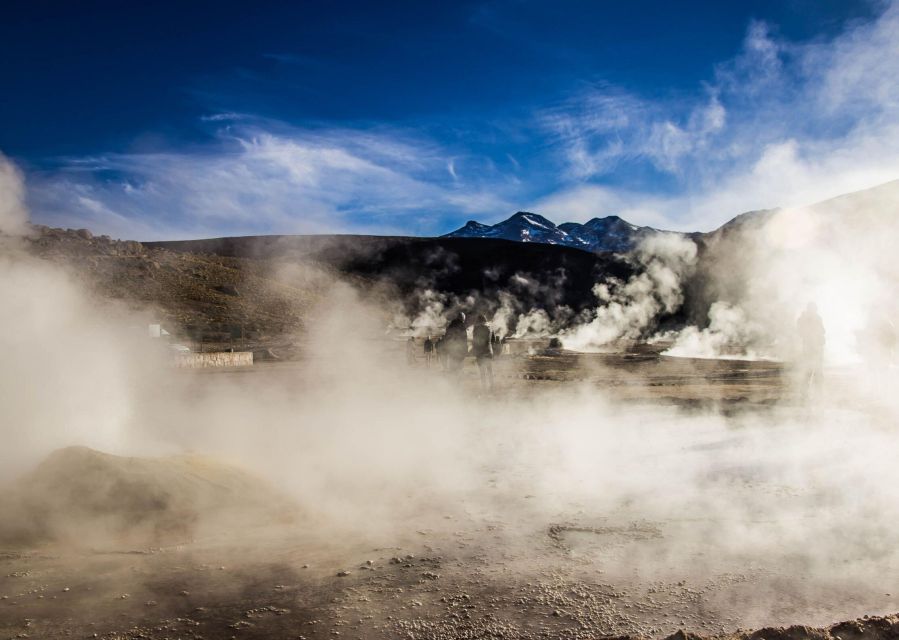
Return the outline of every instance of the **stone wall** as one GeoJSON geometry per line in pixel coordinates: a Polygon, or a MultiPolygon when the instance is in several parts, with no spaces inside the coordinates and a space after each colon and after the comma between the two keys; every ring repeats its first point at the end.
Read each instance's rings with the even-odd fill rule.
{"type": "Polygon", "coordinates": [[[219,352],[197,353],[180,353],[175,355],[175,366],[182,368],[230,367],[241,366],[248,366],[253,365],[253,353],[249,351],[245,352],[219,352]]]}

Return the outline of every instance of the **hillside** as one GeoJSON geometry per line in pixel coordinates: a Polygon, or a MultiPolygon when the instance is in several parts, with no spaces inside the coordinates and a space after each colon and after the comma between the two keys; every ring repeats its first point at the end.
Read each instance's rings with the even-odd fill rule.
{"type": "Polygon", "coordinates": [[[323,284],[309,279],[299,282],[288,282],[262,261],[208,254],[204,255],[170,251],[160,247],[150,247],[135,241],[117,241],[105,236],[94,237],[88,230],[66,230],[35,226],[32,235],[25,239],[27,250],[34,255],[65,267],[70,274],[86,284],[89,289],[106,298],[122,301],[132,308],[146,311],[169,330],[196,339],[225,340],[234,332],[242,332],[246,338],[263,339],[290,331],[303,325],[305,315],[321,294],[323,284]]]}
{"type": "MultiPolygon", "coordinates": [[[[557,226],[541,216],[521,212],[492,228],[472,222],[447,236],[435,238],[348,235],[227,237],[198,240],[150,242],[117,241],[82,230],[63,230],[37,226],[27,242],[34,255],[65,265],[102,295],[151,311],[169,328],[194,338],[223,342],[236,334],[261,342],[301,329],[310,311],[337,279],[347,282],[390,314],[400,311],[414,317],[435,300],[444,315],[458,308],[492,315],[503,304],[520,314],[534,309],[563,310],[570,317],[595,306],[594,284],[613,278],[625,280],[635,271],[624,250],[646,235],[665,232],[635,226],[613,216],[579,225],[567,223],[557,226]],[[596,242],[604,242],[615,251],[595,251],[596,242]],[[478,237],[460,237],[465,229],[478,237]],[[585,239],[587,231],[596,234],[594,240],[585,239]]],[[[677,318],[703,326],[713,300],[741,300],[752,276],[739,265],[729,265],[725,279],[720,266],[751,249],[757,252],[771,242],[768,225],[779,210],[745,212],[710,233],[684,234],[699,244],[699,264],[685,286],[686,301],[677,318]]],[[[899,194],[898,181],[802,208],[820,236],[832,244],[863,227],[884,229],[875,239],[890,243],[899,194]]],[[[808,229],[794,225],[779,226],[779,241],[794,245],[808,229]]]]}
{"type": "Polygon", "coordinates": [[[420,296],[429,291],[441,292],[452,298],[468,298],[474,302],[469,305],[491,313],[499,304],[500,292],[511,292],[522,305],[544,307],[565,305],[579,311],[595,301],[592,289],[596,282],[608,277],[627,278],[633,268],[625,261],[610,254],[596,254],[567,247],[533,243],[522,243],[496,239],[383,237],[373,236],[252,236],[248,237],[147,243],[147,248],[192,254],[212,254],[230,259],[259,260],[271,263],[312,264],[355,281],[377,286],[368,293],[401,302],[413,313],[420,296]]]}
{"type": "Polygon", "coordinates": [[[197,341],[226,342],[234,336],[262,344],[302,329],[311,311],[339,278],[391,313],[400,310],[414,316],[436,295],[445,301],[448,311],[462,299],[468,312],[476,309],[491,314],[500,306],[503,294],[510,293],[521,310],[567,306],[576,312],[594,304],[593,285],[606,277],[626,278],[633,269],[628,263],[609,254],[599,255],[565,247],[483,239],[356,236],[263,236],[163,242],[118,241],[83,230],[66,230],[37,226],[26,242],[30,253],[64,267],[97,294],[145,311],[175,334],[197,341]]]}
{"type": "Polygon", "coordinates": [[[788,274],[795,279],[800,272],[804,274],[806,288],[799,293],[802,297],[814,295],[813,284],[854,272],[855,276],[897,281],[899,274],[894,258],[893,243],[899,232],[899,179],[878,186],[800,207],[752,211],[736,216],[718,228],[698,237],[699,259],[696,270],[686,287],[685,318],[701,327],[706,323],[710,305],[715,301],[739,302],[751,299],[753,292],[758,292],[764,281],[762,273],[769,273],[767,285],[770,296],[782,289],[784,276],[788,274]],[[776,266],[781,270],[781,274],[771,275],[776,266]]]}

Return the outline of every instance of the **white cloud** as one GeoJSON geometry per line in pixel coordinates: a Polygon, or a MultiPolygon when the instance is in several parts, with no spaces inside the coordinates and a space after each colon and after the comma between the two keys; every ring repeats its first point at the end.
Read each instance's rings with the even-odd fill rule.
{"type": "Polygon", "coordinates": [[[254,233],[410,232],[439,233],[445,230],[427,226],[436,220],[422,218],[421,211],[454,209],[488,216],[512,208],[497,191],[480,183],[447,177],[444,182],[434,182],[432,175],[448,162],[438,147],[388,134],[346,130],[308,131],[281,129],[277,134],[257,128],[227,127],[218,146],[198,152],[142,154],[112,154],[65,163],[61,170],[35,175],[30,199],[39,221],[62,226],[87,226],[99,232],[144,239],[254,233]]]}
{"type": "Polygon", "coordinates": [[[538,211],[559,222],[617,213],[634,223],[681,230],[708,230],[747,210],[801,205],[899,178],[899,84],[893,79],[899,64],[899,4],[893,2],[873,21],[852,24],[831,39],[797,43],[776,37],[764,22],[750,23],[740,54],[717,65],[712,78],[692,95],[651,99],[602,83],[559,105],[539,111],[536,133],[518,122],[495,127],[524,152],[520,162],[502,146],[506,175],[487,157],[391,129],[297,129],[237,113],[212,114],[203,120],[221,131],[218,143],[196,150],[150,154],[113,154],[64,161],[59,169],[29,174],[29,202],[38,221],[65,226],[86,226],[115,235],[148,238],[254,233],[362,232],[435,234],[447,232],[463,215],[490,222],[523,208],[538,211]]]}
{"type": "Polygon", "coordinates": [[[669,210],[669,203],[661,199],[648,197],[644,194],[606,186],[585,184],[566,189],[535,201],[526,209],[540,212],[552,220],[561,220],[577,222],[585,222],[594,217],[602,217],[610,215],[618,215],[634,224],[659,228],[670,228],[670,219],[660,212],[669,210]]]}
{"type": "Polygon", "coordinates": [[[895,70],[899,68],[899,4],[890,3],[875,21],[852,25],[831,40],[797,44],[776,39],[764,23],[754,22],[749,26],[741,54],[717,67],[713,84],[701,87],[693,101],[649,101],[603,85],[543,117],[542,123],[554,133],[567,168],[568,185],[533,205],[551,216],[581,218],[617,213],[637,223],[689,230],[708,230],[747,210],[806,204],[899,178],[899,83],[895,83],[895,70]],[[616,177],[625,162],[645,162],[667,177],[665,190],[645,191],[621,186],[616,177]],[[589,184],[600,179],[606,186],[596,187],[589,184]]]}

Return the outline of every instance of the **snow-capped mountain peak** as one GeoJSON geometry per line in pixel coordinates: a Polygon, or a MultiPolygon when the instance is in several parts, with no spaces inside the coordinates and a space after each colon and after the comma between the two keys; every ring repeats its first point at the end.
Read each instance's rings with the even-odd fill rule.
{"type": "Polygon", "coordinates": [[[630,251],[643,236],[657,231],[648,227],[638,227],[616,216],[609,216],[602,218],[594,218],[583,224],[567,222],[559,225],[536,213],[519,211],[506,220],[493,225],[485,225],[471,220],[463,227],[446,235],[446,237],[472,237],[495,238],[525,242],[562,245],[592,251],[610,251],[623,252],[630,251]]]}

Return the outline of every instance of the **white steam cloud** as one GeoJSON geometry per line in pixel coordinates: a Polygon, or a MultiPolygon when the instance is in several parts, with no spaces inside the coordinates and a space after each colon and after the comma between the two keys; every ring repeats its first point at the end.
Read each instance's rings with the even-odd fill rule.
{"type": "MultiPolygon", "coordinates": [[[[437,371],[406,366],[400,344],[384,339],[384,310],[362,301],[352,287],[336,282],[307,325],[305,359],[239,375],[201,374],[169,368],[163,354],[152,355],[143,333],[129,331],[144,319],[93,298],[63,270],[5,246],[0,266],[0,385],[2,468],[7,481],[59,446],[85,444],[119,454],[146,455],[193,452],[238,462],[270,480],[296,501],[308,527],[326,537],[338,532],[366,542],[422,528],[430,537],[457,540],[458,516],[503,539],[504,553],[521,553],[535,571],[555,561],[544,552],[546,529],[558,523],[589,527],[641,525],[655,532],[658,540],[624,554],[585,561],[586,568],[602,570],[602,581],[620,578],[714,580],[751,567],[762,575],[802,575],[803,583],[789,582],[789,596],[874,580],[880,592],[899,568],[894,428],[899,409],[888,402],[875,405],[838,384],[832,396],[806,408],[784,404],[730,418],[713,411],[690,413],[656,403],[622,403],[589,384],[483,400],[437,371]]],[[[681,334],[677,344],[684,349],[707,334],[714,352],[725,349],[731,333],[775,317],[792,323],[799,289],[817,295],[827,324],[835,310],[824,294],[863,275],[871,280],[844,299],[862,306],[848,312],[847,331],[864,324],[896,275],[884,241],[868,232],[867,222],[855,218],[835,230],[857,229],[870,253],[856,261],[824,243],[794,247],[794,234],[780,235],[790,248],[756,262],[721,245],[717,269],[725,280],[708,328],[681,334]],[[726,265],[769,266],[771,271],[728,304],[726,265]],[[802,263],[808,267],[784,279],[802,263]]],[[[628,281],[598,286],[600,303],[583,326],[562,334],[567,343],[591,349],[654,332],[658,316],[673,313],[685,302],[684,283],[702,264],[695,243],[663,235],[643,245],[636,257],[640,271],[628,281]]],[[[776,615],[784,592],[760,590],[746,616],[776,615]]],[[[446,301],[431,292],[422,329],[446,311],[446,301]]],[[[822,602],[815,614],[844,605],[822,602]]],[[[514,368],[500,386],[520,380],[514,368]]]]}
{"type": "Polygon", "coordinates": [[[16,166],[0,152],[0,234],[13,235],[23,235],[27,230],[28,215],[25,205],[25,189],[23,176],[16,166]]]}
{"type": "Polygon", "coordinates": [[[634,340],[643,337],[660,315],[675,312],[683,302],[683,287],[684,279],[696,264],[697,246],[691,241],[672,234],[658,234],[650,236],[642,242],[635,253],[638,272],[625,283],[604,281],[595,285],[594,292],[601,304],[594,310],[591,321],[563,331],[561,335],[564,346],[579,351],[590,351],[625,340],[634,340]]]}
{"type": "Polygon", "coordinates": [[[888,239],[899,233],[896,213],[899,209],[899,182],[891,182],[880,187],[806,207],[785,209],[740,220],[733,229],[715,235],[709,242],[703,275],[706,295],[713,296],[706,328],[688,328],[679,334],[670,354],[703,356],[741,353],[748,357],[764,356],[790,360],[795,357],[799,338],[796,321],[802,311],[810,302],[817,306],[826,331],[825,356],[830,364],[859,363],[871,350],[868,345],[876,338],[880,345],[872,351],[888,351],[896,312],[895,293],[899,277],[899,263],[888,239]]]}

